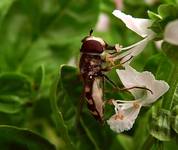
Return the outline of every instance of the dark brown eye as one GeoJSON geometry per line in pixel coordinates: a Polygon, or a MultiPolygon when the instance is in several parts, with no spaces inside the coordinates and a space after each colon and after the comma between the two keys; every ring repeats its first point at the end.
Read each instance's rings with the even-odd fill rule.
{"type": "Polygon", "coordinates": [[[101,43],[95,40],[90,40],[86,41],[83,43],[80,51],[82,52],[91,53],[102,53],[104,49],[101,43]]]}

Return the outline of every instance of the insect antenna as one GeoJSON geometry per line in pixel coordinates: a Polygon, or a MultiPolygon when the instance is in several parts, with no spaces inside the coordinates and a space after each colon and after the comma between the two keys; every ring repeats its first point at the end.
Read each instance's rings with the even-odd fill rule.
{"type": "Polygon", "coordinates": [[[89,33],[90,37],[92,35],[93,31],[93,29],[91,29],[89,33]]]}

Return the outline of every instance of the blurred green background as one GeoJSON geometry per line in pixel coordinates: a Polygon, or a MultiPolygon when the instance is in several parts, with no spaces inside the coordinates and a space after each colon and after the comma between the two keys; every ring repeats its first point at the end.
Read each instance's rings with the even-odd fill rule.
{"type": "MultiPolygon", "coordinates": [[[[61,64],[66,64],[78,67],[79,51],[81,44],[81,39],[86,36],[92,27],[94,30],[94,35],[101,37],[110,44],[114,44],[118,43],[124,46],[137,42],[142,38],[127,29],[123,23],[112,15],[113,9],[121,9],[125,12],[135,17],[148,18],[147,9],[156,12],[159,5],[171,3],[176,4],[177,2],[173,0],[122,0],[24,0],[0,0],[0,150],[51,150],[56,149],[65,150],[76,149],[89,150],[93,149],[100,150],[113,150],[117,149],[122,150],[155,149],[176,149],[177,147],[175,138],[166,142],[162,142],[154,138],[149,138],[148,124],[149,114],[152,112],[147,108],[143,109],[142,113],[132,130],[123,134],[117,134],[110,130],[107,125],[102,126],[91,117],[85,105],[81,120],[79,124],[77,122],[77,111],[80,98],[81,88],[81,83],[79,80],[78,69],[66,65],[61,67],[61,72],[59,73],[61,64]],[[104,29],[100,26],[102,15],[105,18],[104,29]]],[[[158,46],[151,42],[147,47],[131,64],[139,71],[146,69],[155,73],[156,65],[162,55],[158,46]],[[151,64],[146,65],[152,56],[157,56],[151,64]]],[[[108,73],[117,83],[115,71],[108,73]]],[[[118,95],[105,94],[109,97],[118,95]]]]}

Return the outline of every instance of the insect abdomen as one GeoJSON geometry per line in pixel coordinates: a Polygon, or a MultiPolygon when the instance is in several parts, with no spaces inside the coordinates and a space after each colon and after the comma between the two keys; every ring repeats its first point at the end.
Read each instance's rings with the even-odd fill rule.
{"type": "Polygon", "coordinates": [[[90,83],[85,83],[84,88],[85,96],[87,101],[87,105],[89,109],[91,114],[95,117],[95,119],[99,120],[101,123],[103,120],[103,94],[102,89],[99,84],[100,84],[101,80],[100,78],[95,78],[95,79],[90,81],[90,83]]]}

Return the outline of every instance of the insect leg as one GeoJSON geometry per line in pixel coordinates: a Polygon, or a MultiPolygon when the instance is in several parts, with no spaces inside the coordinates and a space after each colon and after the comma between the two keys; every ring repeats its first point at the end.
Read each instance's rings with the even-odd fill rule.
{"type": "Polygon", "coordinates": [[[149,89],[145,87],[133,86],[134,87],[124,88],[120,88],[110,79],[109,78],[109,77],[104,74],[101,75],[104,77],[113,87],[114,85],[114,90],[117,91],[129,91],[129,90],[137,88],[138,89],[144,89],[150,91],[151,95],[152,94],[154,93],[149,89]]]}
{"type": "Polygon", "coordinates": [[[116,88],[118,88],[116,84],[110,79],[109,78],[109,77],[104,74],[101,75],[110,83],[110,84],[116,88]]]}
{"type": "Polygon", "coordinates": [[[142,89],[147,90],[152,94],[154,93],[149,89],[145,87],[134,86],[132,87],[127,88],[123,88],[115,87],[113,90],[114,92],[123,91],[129,92],[129,90],[137,88],[138,89],[142,89]]]}
{"type": "Polygon", "coordinates": [[[154,93],[149,89],[145,87],[134,86],[132,87],[126,88],[122,88],[119,90],[124,91],[126,90],[127,91],[131,89],[136,89],[134,88],[147,90],[152,94],[154,93]]]}

